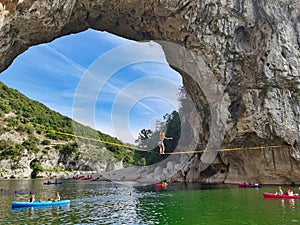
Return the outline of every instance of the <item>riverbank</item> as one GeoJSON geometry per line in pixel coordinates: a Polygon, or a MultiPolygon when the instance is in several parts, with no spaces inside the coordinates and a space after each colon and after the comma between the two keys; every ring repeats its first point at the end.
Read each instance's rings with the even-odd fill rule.
{"type": "MultiPolygon", "coordinates": [[[[164,180],[168,182],[185,183],[213,184],[229,184],[235,185],[243,183],[258,183],[265,186],[275,185],[290,186],[300,186],[299,184],[292,182],[279,183],[277,182],[262,182],[243,180],[239,180],[228,182],[205,182],[193,181],[195,182],[174,179],[167,176],[163,176],[155,171],[155,169],[147,167],[130,167],[121,169],[98,173],[97,171],[69,171],[51,172],[47,171],[43,172],[40,172],[36,178],[38,179],[51,180],[56,179],[66,180],[71,179],[99,181],[113,181],[120,182],[122,181],[135,182],[137,186],[158,183],[164,180]]],[[[20,177],[14,176],[7,176],[5,177],[1,177],[0,180],[7,180],[14,179],[18,180],[25,179],[32,179],[31,177],[27,177],[21,176],[20,177]]]]}

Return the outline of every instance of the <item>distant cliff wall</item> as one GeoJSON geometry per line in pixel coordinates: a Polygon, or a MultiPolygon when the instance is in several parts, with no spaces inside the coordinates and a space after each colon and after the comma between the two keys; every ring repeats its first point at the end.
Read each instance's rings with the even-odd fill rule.
{"type": "MultiPolygon", "coordinates": [[[[148,0],[58,0],[37,1],[27,0],[22,1],[2,0],[0,4],[0,71],[4,70],[12,63],[13,59],[31,46],[50,41],[61,36],[91,28],[110,32],[120,36],[137,40],[163,40],[179,44],[194,52],[204,60],[205,64],[224,88],[224,97],[220,102],[220,106],[223,110],[223,116],[220,121],[225,132],[222,147],[226,148],[277,145],[283,146],[282,148],[245,151],[236,151],[220,153],[208,169],[202,172],[199,166],[200,160],[199,156],[192,157],[184,167],[173,178],[185,181],[222,182],[239,182],[243,181],[269,183],[300,182],[300,102],[300,3],[296,0],[201,0],[197,1],[165,0],[158,1],[148,0]]],[[[182,75],[185,87],[200,114],[200,121],[190,121],[202,141],[198,146],[203,146],[210,134],[208,120],[201,111],[207,100],[198,84],[183,71],[179,71],[182,75]]]]}

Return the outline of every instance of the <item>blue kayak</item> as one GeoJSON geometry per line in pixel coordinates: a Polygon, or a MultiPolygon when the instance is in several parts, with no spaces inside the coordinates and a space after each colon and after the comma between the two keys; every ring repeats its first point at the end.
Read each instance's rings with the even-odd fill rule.
{"type": "Polygon", "coordinates": [[[32,202],[12,202],[12,208],[26,207],[30,207],[47,206],[56,206],[70,204],[70,200],[61,200],[59,201],[44,201],[38,202],[40,201],[32,202]]]}
{"type": "Polygon", "coordinates": [[[59,181],[53,182],[47,181],[49,182],[45,182],[42,184],[47,185],[48,185],[55,184],[53,185],[62,184],[62,182],[57,182],[59,181]]]}

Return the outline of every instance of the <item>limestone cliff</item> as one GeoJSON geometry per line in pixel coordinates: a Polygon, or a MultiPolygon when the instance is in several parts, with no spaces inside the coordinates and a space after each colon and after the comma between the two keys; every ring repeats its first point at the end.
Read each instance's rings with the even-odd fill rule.
{"type": "MultiPolygon", "coordinates": [[[[58,37],[90,28],[107,31],[133,40],[162,40],[178,44],[185,47],[203,59],[205,65],[214,75],[217,80],[223,87],[223,97],[219,103],[219,109],[223,109],[220,123],[224,131],[223,148],[279,145],[284,147],[277,149],[266,149],[254,151],[236,151],[220,153],[208,169],[202,172],[199,165],[201,160],[198,156],[192,157],[184,167],[174,178],[180,180],[214,182],[242,182],[242,181],[267,183],[300,182],[300,103],[300,75],[299,71],[300,57],[300,3],[296,0],[178,0],[50,0],[45,1],[19,0],[0,0],[0,71],[6,69],[17,55],[33,45],[50,41],[58,37]]],[[[196,129],[200,140],[199,147],[204,146],[211,133],[209,123],[212,115],[206,116],[203,107],[208,101],[200,87],[189,74],[179,70],[183,78],[185,87],[200,114],[199,121],[191,121],[191,126],[196,129]]],[[[167,59],[171,62],[173,57],[166,52],[167,59]]]]}

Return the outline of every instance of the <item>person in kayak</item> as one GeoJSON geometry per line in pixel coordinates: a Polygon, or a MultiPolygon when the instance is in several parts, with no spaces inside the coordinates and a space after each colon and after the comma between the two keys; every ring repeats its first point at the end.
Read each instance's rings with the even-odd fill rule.
{"type": "Polygon", "coordinates": [[[35,202],[36,201],[35,196],[35,194],[31,194],[31,196],[29,200],[29,202],[35,202]]]}
{"type": "Polygon", "coordinates": [[[60,197],[59,192],[56,192],[56,195],[54,201],[60,201],[60,197]]]}
{"type": "Polygon", "coordinates": [[[284,194],[282,189],[280,185],[278,188],[278,191],[274,194],[279,195],[283,195],[284,194]]]}
{"type": "Polygon", "coordinates": [[[166,140],[171,140],[174,138],[170,137],[166,137],[164,132],[163,131],[162,129],[160,132],[160,134],[158,144],[158,146],[160,150],[160,154],[165,154],[165,147],[163,141],[166,140]]]}
{"type": "Polygon", "coordinates": [[[293,190],[289,189],[290,190],[287,190],[285,194],[289,196],[294,196],[293,190]]]}
{"type": "Polygon", "coordinates": [[[163,188],[164,187],[167,187],[168,185],[168,184],[165,179],[162,183],[163,188]]]}

